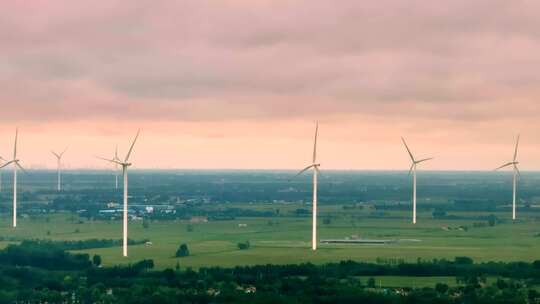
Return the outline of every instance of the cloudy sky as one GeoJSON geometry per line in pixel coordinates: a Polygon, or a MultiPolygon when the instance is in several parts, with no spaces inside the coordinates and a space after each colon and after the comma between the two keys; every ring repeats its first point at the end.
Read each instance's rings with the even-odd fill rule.
{"type": "Polygon", "coordinates": [[[405,135],[417,157],[436,156],[424,169],[464,169],[489,170],[512,157],[515,134],[522,133],[522,170],[540,170],[540,3],[536,1],[448,1],[443,5],[436,1],[361,1],[351,0],[329,1],[190,0],[170,1],[36,1],[4,2],[0,11],[0,152],[5,158],[11,151],[15,126],[20,128],[20,156],[27,167],[53,167],[55,161],[49,150],[70,147],[66,155],[66,166],[73,168],[94,168],[106,166],[93,155],[111,156],[117,143],[122,154],[139,127],[143,131],[133,156],[137,168],[300,168],[310,160],[315,119],[320,121],[320,161],[326,169],[408,169],[408,160],[399,138],[405,135]]]}

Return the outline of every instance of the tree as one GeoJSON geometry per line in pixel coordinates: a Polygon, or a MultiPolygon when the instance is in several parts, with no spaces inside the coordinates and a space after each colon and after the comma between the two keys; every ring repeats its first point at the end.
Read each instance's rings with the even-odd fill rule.
{"type": "Polygon", "coordinates": [[[98,267],[101,265],[102,261],[102,259],[100,255],[94,255],[92,259],[94,265],[98,267]]]}
{"type": "Polygon", "coordinates": [[[435,287],[436,291],[441,295],[446,294],[449,288],[449,286],[443,283],[437,283],[435,287]]]}
{"type": "Polygon", "coordinates": [[[184,243],[180,245],[176,252],[176,257],[186,257],[190,255],[190,253],[188,247],[186,243],[184,243]]]}
{"type": "Polygon", "coordinates": [[[496,226],[495,225],[497,221],[497,217],[495,215],[491,214],[488,218],[488,223],[490,227],[496,226]]]}
{"type": "Polygon", "coordinates": [[[464,265],[472,265],[473,263],[473,259],[469,257],[455,257],[455,264],[464,265]]]}
{"type": "Polygon", "coordinates": [[[367,287],[371,288],[375,288],[375,279],[372,277],[370,277],[367,282],[367,287]]]}
{"type": "Polygon", "coordinates": [[[251,242],[247,241],[243,243],[242,242],[237,245],[240,250],[246,250],[250,248],[250,243],[251,242]]]}
{"type": "Polygon", "coordinates": [[[193,225],[189,224],[186,228],[187,232],[193,232],[194,230],[194,229],[193,225]]]}
{"type": "Polygon", "coordinates": [[[141,270],[146,270],[153,269],[154,267],[154,263],[152,259],[145,259],[138,262],[133,265],[133,268],[141,270]]]}
{"type": "Polygon", "coordinates": [[[326,225],[332,224],[331,223],[331,218],[329,217],[325,217],[323,220],[323,224],[326,225]]]}
{"type": "Polygon", "coordinates": [[[437,219],[446,217],[447,215],[447,214],[445,210],[437,209],[432,213],[433,218],[437,219]]]}

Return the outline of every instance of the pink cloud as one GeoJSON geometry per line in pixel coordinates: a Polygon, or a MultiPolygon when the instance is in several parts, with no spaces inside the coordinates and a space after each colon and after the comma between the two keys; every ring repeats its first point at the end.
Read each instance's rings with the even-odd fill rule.
{"type": "MultiPolygon", "coordinates": [[[[423,1],[401,2],[388,0],[368,3],[355,1],[191,1],[146,1],[128,2],[22,1],[6,3],[0,13],[0,104],[0,136],[9,137],[15,124],[25,127],[31,140],[27,157],[35,163],[42,163],[39,151],[49,144],[62,145],[62,137],[67,136],[85,151],[93,151],[100,141],[108,144],[129,136],[139,125],[152,134],[151,146],[162,151],[182,151],[186,153],[180,161],[173,152],[162,152],[173,161],[155,164],[149,149],[142,148],[141,166],[216,167],[294,167],[309,146],[311,122],[320,118],[326,131],[329,166],[339,168],[401,168],[399,135],[409,135],[419,143],[426,142],[425,151],[450,151],[433,168],[488,168],[511,143],[512,136],[519,131],[530,138],[530,155],[534,154],[540,143],[534,136],[539,130],[539,77],[535,68],[540,62],[540,21],[536,15],[540,5],[532,1],[509,3],[505,1],[453,1],[444,5],[423,1]],[[468,161],[467,150],[501,149],[479,162],[468,161]],[[278,151],[286,145],[288,151],[278,155],[267,151],[278,151]],[[367,165],[359,155],[369,156],[372,161],[367,165]],[[43,132],[51,138],[43,141],[43,132]]],[[[88,166],[94,162],[82,157],[73,160],[75,166],[88,166]]],[[[528,160],[532,168],[540,168],[532,156],[528,160]]]]}

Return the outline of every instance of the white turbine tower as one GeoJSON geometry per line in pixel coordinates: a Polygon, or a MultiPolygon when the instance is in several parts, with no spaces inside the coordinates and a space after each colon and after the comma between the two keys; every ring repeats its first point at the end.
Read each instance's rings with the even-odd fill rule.
{"type": "Polygon", "coordinates": [[[17,170],[19,169],[25,172],[24,168],[20,165],[20,161],[17,157],[17,149],[18,133],[18,129],[16,129],[14,148],[13,159],[3,164],[0,168],[1,169],[11,164],[13,164],[13,223],[13,227],[16,228],[17,224],[17,170]]]}
{"type": "Polygon", "coordinates": [[[61,181],[61,161],[64,154],[67,150],[67,147],[66,147],[63,152],[59,153],[52,151],[51,152],[57,159],[57,191],[61,191],[62,186],[61,181]]]}
{"type": "Polygon", "coordinates": [[[312,163],[308,166],[299,172],[295,177],[299,176],[306,171],[313,168],[313,193],[312,214],[312,250],[316,251],[317,247],[317,177],[320,172],[319,170],[320,164],[316,162],[317,150],[318,125],[317,121],[316,125],[313,154],[312,163]]]}
{"type": "Polygon", "coordinates": [[[517,137],[514,154],[512,163],[511,161],[495,169],[495,171],[496,171],[503,168],[511,166],[513,167],[513,194],[512,215],[512,219],[515,220],[516,218],[516,206],[517,184],[517,179],[518,175],[521,176],[520,172],[517,166],[520,163],[517,161],[518,153],[518,149],[520,137],[519,134],[517,137]]]}
{"type": "Polygon", "coordinates": [[[128,256],[127,248],[128,238],[128,167],[132,165],[129,161],[129,158],[133,150],[135,144],[139,136],[140,130],[138,130],[136,135],[124,160],[125,161],[121,161],[116,159],[108,159],[99,157],[99,158],[121,166],[122,166],[123,178],[123,239],[123,256],[126,257],[128,256]]]}
{"type": "Polygon", "coordinates": [[[413,175],[413,199],[412,197],[413,203],[413,224],[416,224],[416,217],[417,219],[416,212],[416,203],[417,199],[416,188],[417,184],[416,179],[417,165],[423,162],[433,159],[434,158],[427,158],[419,160],[416,160],[413,155],[406,143],[405,139],[403,137],[401,138],[410,157],[412,163],[409,172],[409,177],[412,171],[413,175]]]}

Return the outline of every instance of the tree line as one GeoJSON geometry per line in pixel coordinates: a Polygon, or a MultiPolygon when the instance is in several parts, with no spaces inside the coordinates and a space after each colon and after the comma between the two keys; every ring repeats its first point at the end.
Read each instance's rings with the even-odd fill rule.
{"type": "Polygon", "coordinates": [[[155,270],[153,260],[145,260],[129,265],[109,267],[98,267],[95,257],[91,260],[89,254],[73,254],[60,249],[53,244],[29,242],[18,245],[10,245],[0,252],[0,303],[251,303],[381,303],[385,304],[426,303],[538,303],[540,295],[533,286],[540,283],[540,261],[512,263],[495,262],[489,263],[476,263],[468,257],[458,257],[452,260],[419,260],[415,263],[406,263],[402,261],[392,261],[387,263],[382,258],[379,264],[350,261],[318,265],[308,263],[292,265],[263,265],[228,268],[208,267],[195,271],[190,268],[155,270]],[[381,275],[424,276],[456,276],[460,283],[456,288],[440,282],[428,288],[377,287],[376,279],[360,280],[359,277],[381,275]],[[486,283],[485,276],[498,277],[497,281],[490,284],[486,283]]]}

